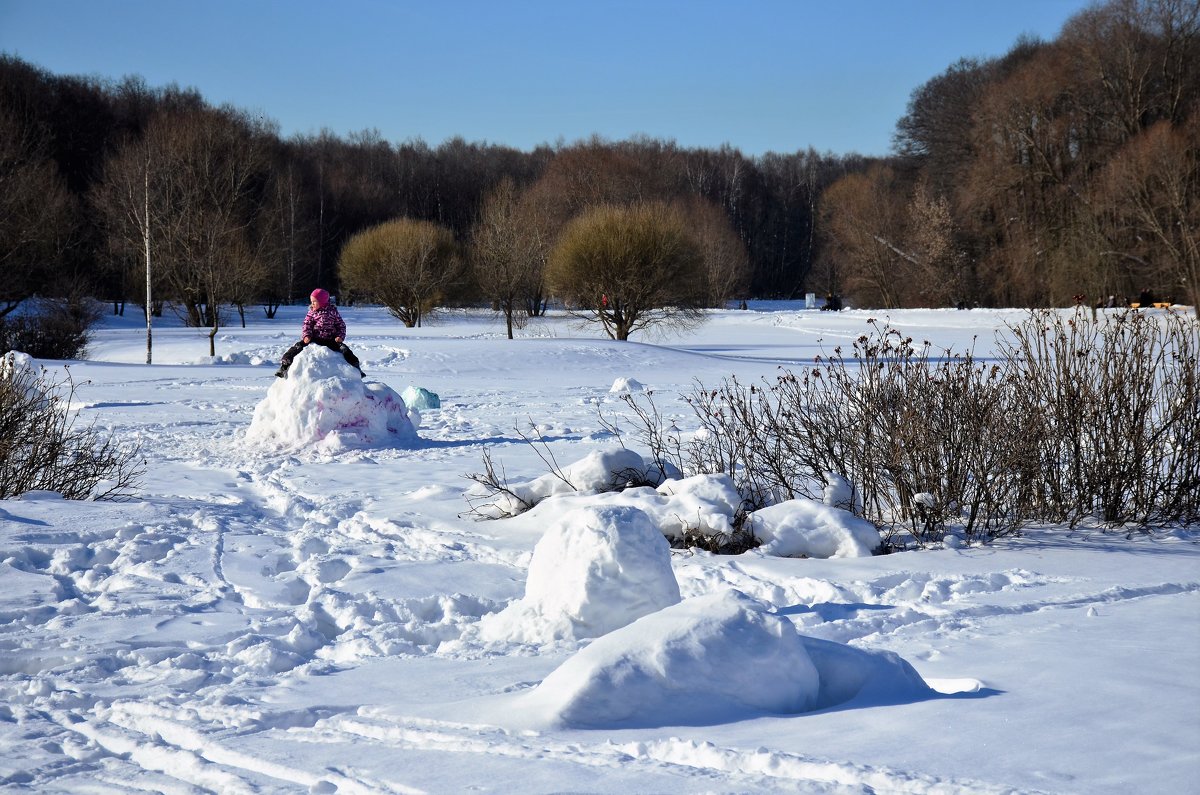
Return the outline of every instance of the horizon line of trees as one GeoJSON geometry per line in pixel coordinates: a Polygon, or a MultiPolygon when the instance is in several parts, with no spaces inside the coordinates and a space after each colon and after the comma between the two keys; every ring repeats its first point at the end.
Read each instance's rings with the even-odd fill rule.
{"type": "MultiPolygon", "coordinates": [[[[58,77],[10,55],[0,54],[0,305],[0,321],[29,297],[92,296],[114,304],[176,302],[192,325],[218,330],[223,307],[262,304],[269,315],[318,286],[372,298],[372,261],[358,263],[348,292],[343,260],[354,237],[404,219],[411,234],[455,249],[421,265],[421,289],[392,311],[415,322],[439,303],[487,302],[504,312],[509,328],[543,309],[552,292],[617,328],[626,319],[607,299],[634,300],[613,281],[584,293],[562,279],[568,249],[576,264],[592,256],[567,244],[565,231],[583,237],[581,217],[605,215],[610,236],[653,215],[660,228],[641,239],[663,244],[678,227],[689,237],[672,264],[690,283],[642,302],[684,301],[688,308],[720,305],[729,298],[795,298],[807,292],[841,294],[856,306],[1060,305],[1152,291],[1156,298],[1200,302],[1200,5],[1192,0],[1108,0],[1073,16],[1053,42],[1021,39],[1002,58],[961,60],[915,90],[895,133],[895,156],[883,158],[799,152],[748,157],[735,148],[689,149],[659,139],[589,140],[525,151],[455,138],[433,147],[418,139],[392,144],[372,130],[339,137],[328,132],[282,139],[275,122],[234,107],[209,105],[195,89],[149,88],[141,78],[58,77]]],[[[653,276],[635,250],[620,279],[653,276]]],[[[592,229],[593,246],[610,245],[592,229]]]]}
{"type": "Polygon", "coordinates": [[[963,58],[914,91],[894,136],[895,158],[874,163],[837,183],[822,195],[822,228],[828,239],[828,283],[867,304],[886,306],[933,306],[954,303],[1039,307],[1132,300],[1146,291],[1156,299],[1200,304],[1200,4],[1193,0],[1111,0],[1093,5],[1071,17],[1052,43],[1022,38],[1000,59],[963,58]]]}

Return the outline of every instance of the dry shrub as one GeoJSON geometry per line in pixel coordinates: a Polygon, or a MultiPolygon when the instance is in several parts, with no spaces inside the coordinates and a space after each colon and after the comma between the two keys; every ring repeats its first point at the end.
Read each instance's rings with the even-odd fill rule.
{"type": "Polygon", "coordinates": [[[847,507],[880,526],[892,547],[938,540],[950,528],[976,540],[1012,534],[1034,521],[1141,528],[1200,519],[1200,324],[1182,313],[1119,312],[1097,316],[1081,311],[1068,315],[1036,311],[1001,335],[996,360],[980,360],[970,352],[936,351],[893,328],[870,321],[871,330],[854,341],[849,352],[839,348],[800,371],[784,371],[773,381],[747,385],[731,378],[712,388],[700,385],[686,398],[700,427],[686,440],[664,430],[665,421],[649,395],[629,396],[635,435],[661,469],[728,474],[752,507],[797,497],[820,499],[825,489],[845,479],[855,489],[847,507]]]}
{"type": "Polygon", "coordinates": [[[19,351],[40,359],[79,359],[85,356],[91,330],[100,317],[99,305],[87,299],[43,299],[36,302],[36,306],[27,314],[0,317],[0,352],[19,351]]]}
{"type": "Polygon", "coordinates": [[[1075,524],[1095,520],[1109,526],[1152,525],[1196,521],[1200,513],[1200,322],[1182,312],[1119,311],[1094,317],[1084,310],[1068,316],[1040,311],[1010,329],[1011,336],[1001,341],[1000,353],[1012,370],[1011,381],[1021,404],[1029,407],[1019,428],[1036,439],[1038,486],[1036,514],[1045,520],[1075,524]]]}
{"type": "Polygon", "coordinates": [[[145,467],[138,448],[120,444],[113,434],[104,432],[94,426],[75,427],[77,415],[69,409],[75,393],[74,384],[67,378],[62,381],[51,381],[45,373],[23,364],[22,358],[9,354],[0,359],[0,500],[37,490],[57,492],[67,499],[115,499],[130,495],[145,467]]]}

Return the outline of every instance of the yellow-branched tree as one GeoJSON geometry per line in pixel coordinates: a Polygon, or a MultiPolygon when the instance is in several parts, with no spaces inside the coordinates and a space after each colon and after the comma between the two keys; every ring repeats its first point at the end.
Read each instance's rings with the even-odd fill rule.
{"type": "Polygon", "coordinates": [[[464,271],[462,254],[452,232],[447,228],[428,221],[399,218],[369,228],[348,239],[339,256],[339,272],[343,288],[355,299],[362,298],[378,301],[407,327],[414,327],[460,284],[464,271]]]}
{"type": "Polygon", "coordinates": [[[565,301],[574,312],[590,321],[599,322],[612,339],[627,340],[631,332],[652,327],[687,327],[701,321],[708,285],[701,248],[688,227],[687,216],[681,208],[659,202],[621,206],[602,205],[591,208],[568,224],[552,254],[547,277],[554,294],[565,301]]]}

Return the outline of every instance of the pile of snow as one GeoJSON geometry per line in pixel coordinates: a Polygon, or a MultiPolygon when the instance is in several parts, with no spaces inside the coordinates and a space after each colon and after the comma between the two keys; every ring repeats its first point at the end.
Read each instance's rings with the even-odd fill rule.
{"type": "Polygon", "coordinates": [[[702,724],[735,720],[751,712],[794,713],[808,710],[816,703],[820,678],[791,622],[766,612],[763,606],[734,590],[693,598],[648,616],[596,640],[546,677],[538,687],[524,698],[524,711],[534,722],[577,727],[599,727],[702,724]]]}
{"type": "Polygon", "coordinates": [[[784,557],[808,557],[823,558],[868,557],[880,546],[881,539],[877,529],[869,522],[839,508],[805,499],[793,499],[757,510],[750,517],[752,532],[762,543],[760,551],[768,555],[784,557]]]}
{"type": "Polygon", "coordinates": [[[611,394],[619,394],[644,391],[644,385],[635,379],[627,377],[617,377],[609,390],[611,394]]]}
{"type": "Polygon", "coordinates": [[[864,652],[842,644],[801,636],[789,619],[770,612],[768,606],[732,590],[692,598],[640,619],[593,642],[546,677],[537,688],[521,697],[520,711],[532,725],[585,728],[626,728],[675,725],[710,725],[750,718],[764,713],[795,714],[854,701],[875,704],[909,702],[935,696],[933,691],[907,662],[889,652],[864,652]]]}
{"type": "Polygon", "coordinates": [[[697,475],[689,478],[666,480],[656,490],[630,493],[655,519],[661,531],[670,539],[682,540],[688,531],[692,530],[706,536],[728,535],[733,532],[733,519],[742,502],[742,497],[737,491],[732,480],[727,475],[697,475]]]}
{"type": "MultiPolygon", "coordinates": [[[[931,692],[914,670],[896,655],[864,653],[840,644],[801,637],[792,622],[742,593],[728,590],[682,602],[665,535],[685,521],[726,529],[740,498],[726,476],[700,476],[664,483],[658,490],[645,487],[595,495],[559,495],[535,508],[530,518],[552,511],[558,517],[534,547],[523,597],[481,619],[473,634],[484,644],[541,644],[597,638],[520,699],[521,721],[540,726],[625,727],[719,723],[765,713],[792,714],[839,704],[869,692],[877,702],[926,696],[931,692]]],[[[788,552],[802,548],[827,557],[870,553],[870,542],[879,543],[873,527],[869,538],[849,513],[814,502],[796,500],[760,512],[759,525],[773,533],[771,543],[788,552]]],[[[594,454],[568,470],[587,472],[602,480],[604,454],[594,454]]]]}
{"type": "Polygon", "coordinates": [[[681,600],[680,592],[671,564],[669,547],[663,535],[645,513],[632,507],[585,507],[568,512],[549,528],[534,548],[523,598],[514,602],[500,612],[483,617],[478,628],[481,641],[541,643],[597,637],[681,600]]]}
{"type": "Polygon", "coordinates": [[[836,472],[823,472],[826,485],[823,490],[823,504],[850,511],[861,508],[861,500],[860,495],[850,482],[836,472]]]}
{"type": "Polygon", "coordinates": [[[310,345],[297,356],[289,369],[287,378],[276,378],[265,399],[256,406],[246,439],[249,443],[278,450],[290,450],[307,447],[323,452],[335,452],[345,448],[389,446],[416,439],[415,413],[410,412],[400,395],[383,383],[364,382],[357,369],[346,363],[341,354],[322,346],[310,345]]]}

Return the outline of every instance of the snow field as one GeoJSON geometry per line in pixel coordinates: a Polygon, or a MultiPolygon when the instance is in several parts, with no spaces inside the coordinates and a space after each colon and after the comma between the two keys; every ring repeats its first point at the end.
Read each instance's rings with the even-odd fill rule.
{"type": "MultiPolygon", "coordinates": [[[[0,502],[0,788],[63,792],[561,792],[1184,792],[1200,767],[1200,692],[1193,675],[1200,653],[1200,572],[1193,529],[1141,539],[1046,527],[995,545],[875,557],[780,557],[796,526],[829,551],[864,542],[847,523],[829,540],[820,529],[836,499],[785,510],[769,548],[734,557],[666,550],[661,531],[677,513],[717,524],[727,515],[722,484],[708,479],[619,494],[593,494],[587,478],[509,520],[472,521],[464,497],[485,444],[515,484],[534,484],[546,468],[513,429],[532,420],[560,464],[586,470],[615,446],[595,420],[595,409],[618,410],[617,379],[635,380],[663,396],[686,390],[692,378],[752,377],[810,359],[818,341],[854,337],[866,315],[759,311],[719,313],[687,339],[623,345],[585,336],[568,321],[550,318],[510,343],[489,317],[455,312],[423,330],[401,330],[381,311],[356,307],[345,314],[368,378],[401,396],[410,386],[439,394],[440,406],[421,408],[420,429],[366,438],[332,428],[336,445],[298,433],[279,448],[247,437],[258,407],[286,387],[270,374],[295,329],[264,321],[221,334],[219,360],[202,357],[203,337],[180,327],[156,330],[156,364],[147,368],[137,325],[114,318],[98,337],[91,361],[72,364],[82,416],[141,440],[151,466],[140,499],[129,503],[70,503],[45,494],[0,502]],[[483,627],[505,627],[485,641],[483,627]]],[[[892,322],[947,343],[988,334],[1002,313],[911,312],[892,322]]],[[[339,416],[356,428],[360,400],[339,416]]],[[[682,428],[688,414],[664,402],[682,428]]]]}

